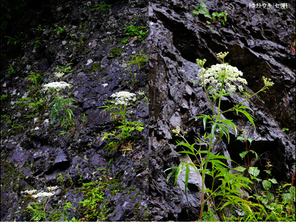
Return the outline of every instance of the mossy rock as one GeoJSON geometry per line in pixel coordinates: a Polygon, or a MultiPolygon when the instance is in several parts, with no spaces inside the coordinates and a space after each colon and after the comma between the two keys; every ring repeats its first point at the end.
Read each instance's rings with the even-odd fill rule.
{"type": "Polygon", "coordinates": [[[123,49],[119,47],[114,47],[116,48],[111,49],[109,53],[109,57],[115,57],[115,58],[120,56],[121,55],[121,51],[123,49]]]}

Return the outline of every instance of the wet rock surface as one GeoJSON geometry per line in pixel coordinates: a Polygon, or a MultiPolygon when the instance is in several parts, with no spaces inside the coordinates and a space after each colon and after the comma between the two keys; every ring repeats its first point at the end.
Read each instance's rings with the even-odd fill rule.
{"type": "MultiPolygon", "coordinates": [[[[150,123],[152,127],[149,138],[151,182],[150,191],[155,198],[150,207],[153,220],[196,220],[200,210],[198,198],[195,193],[200,190],[201,183],[200,176],[192,177],[199,183],[194,187],[189,187],[188,198],[186,202],[182,181],[177,183],[177,187],[173,187],[173,180],[166,183],[167,172],[159,171],[179,165],[181,158],[177,152],[181,149],[175,147],[177,138],[171,132],[177,126],[187,132],[186,139],[192,143],[195,136],[201,137],[202,127],[202,121],[188,120],[198,114],[210,114],[211,108],[201,87],[197,82],[192,82],[196,77],[199,71],[196,59],[207,59],[206,68],[219,62],[214,56],[220,52],[228,52],[227,61],[230,65],[235,66],[243,72],[251,92],[256,92],[263,86],[262,75],[270,78],[275,84],[266,94],[260,94],[260,99],[252,99],[248,106],[255,110],[256,123],[256,130],[244,119],[239,119],[235,116],[226,118],[233,119],[238,126],[245,129],[249,137],[253,139],[251,148],[259,154],[262,159],[254,165],[263,170],[268,158],[274,165],[274,176],[280,183],[291,182],[295,160],[295,52],[291,51],[291,38],[293,34],[295,23],[294,19],[295,3],[291,1],[289,10],[269,9],[255,9],[249,8],[250,1],[206,1],[207,9],[211,12],[215,11],[221,12],[226,10],[228,14],[225,27],[220,22],[207,24],[203,17],[192,17],[192,11],[200,1],[163,1],[151,0],[149,8],[150,30],[149,46],[150,50],[149,94],[150,98],[150,123]],[[284,127],[289,129],[288,133],[281,131],[284,127]],[[195,199],[189,200],[190,195],[195,199]]],[[[244,144],[238,141],[232,136],[231,143],[221,142],[215,146],[213,152],[222,154],[239,163],[242,163],[239,153],[245,150],[244,144]]],[[[240,97],[232,95],[229,100],[225,101],[226,109],[233,104],[241,101],[240,97]]]]}
{"type": "MultiPolygon", "coordinates": [[[[87,189],[84,185],[91,182],[101,182],[104,187],[104,202],[99,202],[98,210],[105,214],[92,220],[127,221],[185,221],[196,220],[199,216],[201,179],[199,173],[192,173],[189,183],[188,194],[184,194],[184,174],[180,175],[176,187],[172,178],[167,182],[167,168],[177,166],[185,157],[180,154],[172,130],[177,126],[187,132],[186,139],[193,143],[193,137],[201,135],[202,121],[188,120],[198,114],[206,114],[211,111],[202,88],[197,82],[192,82],[200,70],[195,62],[196,58],[207,59],[207,67],[217,63],[216,53],[228,51],[227,62],[241,70],[248,82],[249,92],[255,92],[263,86],[262,75],[270,78],[276,84],[258,98],[252,99],[248,105],[255,111],[256,131],[246,120],[236,116],[230,117],[241,128],[245,128],[249,137],[253,138],[252,147],[262,159],[254,164],[262,169],[269,158],[274,167],[273,174],[280,184],[291,182],[295,160],[295,53],[291,51],[291,38],[295,25],[295,2],[289,2],[290,6],[288,10],[272,9],[249,9],[249,1],[206,1],[208,10],[221,12],[227,10],[228,16],[224,27],[220,22],[207,24],[203,17],[193,17],[192,12],[199,1],[138,0],[114,1],[65,1],[28,2],[26,8],[28,12],[8,35],[15,36],[21,31],[24,44],[10,48],[2,43],[5,57],[1,66],[1,95],[9,95],[1,102],[1,124],[1,221],[31,221],[31,215],[25,210],[32,201],[21,192],[27,189],[35,189],[39,192],[45,192],[48,186],[60,186],[48,203],[47,210],[52,210],[53,221],[60,221],[74,218],[83,220],[86,216],[85,209],[81,204],[86,198],[87,189]],[[28,88],[34,84],[26,79],[31,72],[44,73],[41,85],[58,80],[54,76],[55,66],[65,66],[70,63],[72,71],[64,75],[62,80],[73,85],[69,91],[64,91],[63,95],[75,99],[73,113],[75,120],[75,129],[62,134],[63,127],[51,124],[50,110],[40,107],[35,117],[30,117],[32,110],[22,107],[16,101],[36,93],[41,89],[28,88]],[[106,150],[107,140],[102,140],[103,132],[111,132],[115,128],[109,114],[99,107],[117,91],[143,92],[149,97],[149,106],[144,96],[132,106],[128,107],[128,119],[145,122],[145,129],[139,134],[133,133],[137,140],[132,144],[132,151],[114,151],[110,153],[106,150]],[[142,39],[124,35],[124,28],[133,24],[138,27],[146,26],[150,33],[142,39]],[[149,56],[149,62],[141,66],[124,63],[131,60],[139,51],[149,56]],[[77,210],[66,208],[68,216],[58,214],[68,201],[77,210]],[[102,3],[111,4],[110,10],[92,10],[102,3]],[[14,69],[14,73],[7,71],[10,63],[14,69]],[[57,26],[66,29],[62,32],[58,32],[57,26]],[[289,128],[285,133],[282,128],[289,128]]],[[[240,163],[241,159],[238,154],[246,148],[231,133],[231,143],[217,142],[213,152],[222,154],[240,163]]],[[[225,101],[226,107],[241,101],[240,96],[234,95],[225,101]]],[[[53,99],[47,93],[47,103],[53,99]]]]}
{"type": "MultiPolygon", "coordinates": [[[[111,99],[110,95],[121,90],[136,93],[140,91],[148,96],[148,79],[147,64],[136,65],[124,63],[140,52],[147,55],[146,41],[147,35],[142,39],[124,34],[124,28],[131,25],[148,27],[148,1],[139,1],[60,1],[38,2],[29,0],[25,8],[31,13],[25,15],[18,30],[23,32],[24,43],[18,51],[5,46],[6,64],[1,64],[3,73],[1,77],[1,95],[8,95],[7,100],[1,102],[1,114],[7,115],[5,119],[1,118],[1,221],[30,221],[32,216],[26,208],[32,201],[22,191],[34,189],[38,192],[48,192],[47,186],[59,186],[45,209],[53,212],[47,220],[54,221],[69,220],[74,217],[78,220],[87,217],[86,209],[80,202],[85,200],[87,191],[85,184],[92,182],[101,182],[101,186],[104,191],[104,202],[98,200],[97,212],[105,213],[91,220],[97,220],[126,221],[124,220],[138,221],[147,219],[149,186],[148,177],[148,134],[149,112],[145,97],[140,97],[133,107],[127,107],[134,112],[127,116],[128,120],[142,121],[146,125],[142,133],[132,133],[138,140],[132,144],[132,151],[110,153],[104,148],[108,140],[101,140],[103,132],[109,132],[115,129],[108,112],[102,113],[104,101],[111,99]],[[31,109],[20,107],[14,102],[23,97],[27,97],[41,89],[28,88],[32,83],[25,78],[32,73],[43,73],[41,87],[50,82],[62,80],[72,85],[71,89],[62,93],[65,98],[70,97],[76,100],[72,109],[76,128],[61,134],[63,127],[51,123],[50,108],[40,109],[34,118],[25,118],[24,115],[30,115],[31,109]],[[55,79],[56,66],[66,67],[70,63],[72,72],[66,72],[61,79],[55,79]],[[62,215],[59,211],[63,210],[68,201],[75,209],[65,208],[67,215],[62,215]],[[8,63],[13,66],[15,73],[6,72],[8,63]],[[108,10],[95,9],[104,4],[110,6],[108,10]],[[119,53],[115,56],[109,55],[115,48],[119,53]],[[8,58],[13,50],[14,58],[8,58]],[[39,48],[34,44],[39,40],[39,48]]],[[[52,96],[47,94],[47,105],[52,100],[52,96]]]]}

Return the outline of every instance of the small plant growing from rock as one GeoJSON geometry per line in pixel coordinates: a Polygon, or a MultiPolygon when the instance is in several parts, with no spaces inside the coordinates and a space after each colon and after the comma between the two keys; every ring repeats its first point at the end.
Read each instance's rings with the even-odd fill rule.
{"type": "MultiPolygon", "coordinates": [[[[222,97],[226,97],[235,93],[237,89],[243,93],[243,86],[248,82],[242,77],[242,72],[235,67],[229,65],[223,62],[228,53],[220,53],[216,56],[223,63],[214,65],[207,69],[203,68],[206,60],[197,59],[196,62],[201,67],[197,82],[200,81],[206,94],[207,99],[211,106],[212,115],[202,114],[197,115],[194,119],[202,119],[203,127],[206,132],[201,138],[196,137],[196,140],[200,146],[199,149],[194,148],[195,144],[189,144],[183,136],[179,127],[172,131],[178,136],[182,138],[182,141],[178,142],[177,146],[182,146],[186,148],[181,152],[195,157],[197,163],[196,167],[189,156],[186,161],[182,161],[178,167],[170,168],[166,170],[173,170],[168,176],[168,180],[175,172],[175,185],[184,166],[185,170],[185,192],[188,185],[188,181],[190,172],[190,168],[202,174],[201,197],[201,207],[199,219],[215,220],[213,215],[219,210],[220,211],[228,205],[232,206],[238,206],[244,210],[252,204],[240,197],[247,195],[236,188],[250,189],[249,185],[251,181],[239,174],[233,174],[227,171],[228,167],[220,159],[229,160],[229,158],[216,154],[211,153],[215,142],[219,141],[225,136],[229,144],[230,140],[230,131],[237,135],[239,128],[234,124],[232,120],[227,119],[223,116],[227,112],[235,112],[237,116],[241,112],[251,123],[255,127],[253,116],[246,111],[253,111],[244,105],[245,102],[260,92],[264,91],[274,84],[270,80],[270,79],[263,77],[264,85],[260,90],[252,95],[245,93],[246,97],[240,103],[235,105],[231,108],[224,111],[221,110],[222,97]],[[220,177],[223,179],[220,186],[216,189],[212,188],[205,188],[205,178],[207,174],[214,179],[220,177]],[[208,207],[209,215],[203,212],[206,202],[213,204],[208,207]],[[206,128],[209,123],[211,127],[208,134],[206,128]],[[215,202],[218,197],[223,200],[218,203],[215,202]],[[209,163],[213,164],[211,169],[207,169],[209,163]],[[203,147],[207,147],[207,150],[201,150],[203,147]],[[205,159],[201,156],[205,154],[205,159]]],[[[238,171],[241,169],[234,169],[238,171]]]]}
{"type": "Polygon", "coordinates": [[[71,73],[72,72],[71,65],[74,63],[69,63],[64,66],[57,65],[55,69],[59,71],[59,72],[66,73],[71,73]]]}
{"type": "Polygon", "coordinates": [[[82,190],[85,194],[85,200],[81,201],[80,202],[85,209],[84,215],[84,219],[87,221],[91,221],[99,219],[101,220],[105,220],[107,219],[106,215],[107,209],[105,208],[105,204],[103,203],[104,199],[104,193],[106,185],[105,184],[107,183],[95,181],[97,182],[83,183],[83,188],[82,190]]]}
{"type": "Polygon", "coordinates": [[[62,27],[58,25],[55,25],[56,28],[54,30],[57,34],[58,35],[62,33],[64,33],[64,32],[66,28],[65,24],[63,27],[62,27]]]}
{"type": "Polygon", "coordinates": [[[130,56],[132,57],[132,60],[128,61],[126,61],[124,62],[132,65],[137,64],[140,70],[141,68],[141,66],[146,63],[149,61],[147,60],[149,60],[147,55],[142,53],[142,51],[137,52],[135,55],[130,56]]]}
{"type": "Polygon", "coordinates": [[[7,71],[10,75],[15,73],[15,71],[12,65],[13,64],[9,64],[7,71]]]}
{"type": "Polygon", "coordinates": [[[99,69],[103,69],[101,68],[99,63],[93,63],[92,66],[91,70],[90,71],[90,72],[94,72],[99,69]]]}
{"type": "Polygon", "coordinates": [[[76,107],[71,103],[75,102],[75,100],[71,98],[65,98],[59,94],[59,91],[67,87],[69,88],[71,86],[67,83],[62,81],[60,82],[52,82],[48,84],[44,85],[45,90],[52,89],[52,91],[54,95],[54,100],[47,106],[52,106],[51,113],[52,118],[51,123],[55,123],[55,121],[58,115],[60,115],[58,125],[59,125],[64,128],[66,128],[69,126],[74,126],[75,124],[73,112],[73,111],[70,109],[76,107]]]}
{"type": "Polygon", "coordinates": [[[3,101],[7,99],[8,95],[4,94],[6,95],[1,95],[0,100],[3,101]]]}
{"type": "Polygon", "coordinates": [[[221,21],[224,26],[227,19],[227,12],[213,12],[211,16],[209,12],[205,3],[201,2],[200,2],[193,11],[193,16],[203,15],[207,20],[207,23],[210,24],[210,22],[208,20],[212,20],[213,23],[217,21],[221,21]]]}
{"type": "Polygon", "coordinates": [[[144,37],[149,31],[146,26],[138,26],[140,27],[133,26],[137,23],[135,22],[134,21],[134,25],[126,26],[128,27],[123,28],[124,30],[124,34],[127,36],[132,36],[137,37],[142,40],[144,40],[144,37]]]}
{"type": "Polygon", "coordinates": [[[57,187],[49,187],[47,188],[49,192],[40,192],[36,194],[37,190],[27,190],[21,193],[29,194],[27,195],[31,196],[34,199],[36,199],[36,202],[30,202],[26,209],[32,216],[31,220],[36,221],[45,220],[47,221],[46,207],[49,202],[50,198],[55,195],[51,192],[59,188],[57,187]],[[49,197],[42,202],[42,200],[38,201],[37,199],[39,198],[43,198],[44,197],[49,197]]]}
{"type": "Polygon", "coordinates": [[[113,5],[109,5],[105,3],[100,3],[102,4],[95,4],[95,8],[91,9],[91,11],[95,11],[96,10],[104,12],[109,11],[112,6],[113,5]]]}
{"type": "Polygon", "coordinates": [[[113,99],[109,101],[106,101],[106,105],[101,107],[105,109],[103,111],[106,115],[106,111],[110,112],[111,120],[115,123],[119,123],[114,131],[110,133],[104,133],[101,140],[108,139],[107,149],[111,152],[118,149],[121,144],[121,150],[124,151],[124,156],[126,151],[132,150],[132,140],[131,142],[132,137],[131,132],[134,131],[142,132],[144,123],[137,121],[128,121],[126,115],[133,112],[127,110],[128,106],[133,104],[132,102],[136,101],[136,96],[134,93],[130,93],[126,91],[121,91],[110,95],[113,99]]]}
{"type": "Polygon", "coordinates": [[[23,43],[23,39],[21,37],[23,33],[22,31],[19,35],[14,38],[15,37],[5,36],[6,39],[7,37],[7,45],[15,45],[13,46],[22,45],[23,43]]]}
{"type": "Polygon", "coordinates": [[[110,58],[111,57],[115,57],[115,58],[120,56],[121,54],[121,52],[122,48],[118,47],[114,47],[116,48],[112,48],[109,53],[110,58]]]}

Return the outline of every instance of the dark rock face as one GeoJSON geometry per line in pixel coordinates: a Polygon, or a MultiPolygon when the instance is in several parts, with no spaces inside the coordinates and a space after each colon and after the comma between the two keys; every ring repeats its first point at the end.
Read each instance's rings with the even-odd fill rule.
{"type": "MultiPolygon", "coordinates": [[[[255,9],[249,8],[250,1],[206,1],[207,9],[211,12],[216,11],[221,12],[226,10],[228,14],[225,26],[220,23],[207,24],[202,17],[192,17],[192,11],[200,1],[163,1],[151,0],[149,8],[150,30],[149,46],[150,50],[149,92],[150,96],[150,123],[152,127],[150,134],[150,194],[155,197],[151,203],[152,220],[195,220],[199,213],[199,199],[196,193],[199,189],[189,188],[187,201],[183,192],[182,183],[178,183],[178,187],[173,187],[173,181],[166,182],[167,173],[160,171],[179,164],[181,157],[177,153],[176,143],[172,131],[176,126],[187,132],[187,140],[191,142],[194,136],[201,136],[202,121],[188,120],[198,114],[207,114],[211,110],[201,87],[197,82],[192,82],[196,77],[199,71],[196,59],[208,59],[205,68],[218,63],[215,54],[228,51],[227,62],[242,71],[252,93],[257,91],[263,86],[262,75],[269,78],[276,84],[264,94],[260,94],[260,100],[252,99],[248,105],[255,111],[256,123],[256,131],[246,120],[235,117],[226,117],[234,120],[240,128],[245,128],[249,137],[253,139],[251,148],[261,156],[262,164],[255,164],[262,170],[268,159],[276,166],[273,173],[280,183],[291,182],[295,160],[295,53],[290,50],[291,38],[295,24],[294,18],[295,8],[295,2],[289,2],[290,6],[289,10],[269,9],[255,9]],[[284,127],[289,128],[289,135],[282,131],[284,127]]],[[[216,145],[213,152],[223,154],[240,163],[241,159],[238,154],[245,149],[244,144],[238,141],[233,136],[230,145],[223,142],[216,145]]],[[[240,101],[238,96],[230,96],[229,106],[240,101]]],[[[200,178],[196,175],[197,182],[192,185],[201,185],[200,178]]]]}
{"type": "MultiPolygon", "coordinates": [[[[48,203],[47,210],[53,210],[49,221],[71,220],[73,216],[78,220],[86,216],[86,210],[80,202],[86,199],[86,190],[84,184],[100,182],[104,195],[104,202],[98,200],[98,212],[105,213],[91,220],[103,220],[138,221],[147,220],[149,184],[148,179],[148,131],[149,115],[147,101],[143,95],[134,105],[126,108],[134,113],[127,115],[128,120],[142,121],[145,125],[141,133],[134,132],[130,133],[137,139],[132,145],[132,151],[124,153],[120,151],[110,153],[104,148],[108,142],[101,139],[104,132],[114,131],[114,125],[110,119],[109,113],[102,113],[102,105],[114,92],[125,91],[136,93],[140,91],[148,95],[148,79],[147,64],[131,65],[124,63],[137,53],[147,54],[146,40],[148,35],[143,35],[143,40],[134,36],[126,36],[123,28],[131,25],[148,27],[148,4],[147,0],[133,1],[111,1],[52,1],[44,2],[28,1],[25,9],[29,11],[21,21],[18,29],[23,32],[24,44],[19,46],[18,57],[14,48],[15,61],[9,57],[12,51],[4,44],[4,51],[7,55],[5,63],[12,64],[16,72],[11,74],[3,68],[4,74],[1,78],[1,95],[8,94],[8,99],[3,103],[1,98],[1,115],[5,113],[12,122],[14,127],[1,118],[2,131],[1,140],[1,191],[1,221],[28,221],[33,217],[25,210],[31,201],[22,192],[27,189],[35,189],[39,192],[48,192],[47,186],[60,186],[48,203]],[[28,97],[41,89],[27,90],[32,83],[25,79],[31,72],[43,73],[41,85],[58,80],[53,76],[57,66],[64,67],[71,62],[72,71],[63,75],[62,80],[73,86],[64,96],[76,99],[73,113],[75,120],[75,128],[62,135],[63,127],[51,124],[50,108],[41,109],[36,118],[23,118],[29,112],[13,103],[22,97],[28,97]],[[59,211],[63,210],[67,201],[77,210],[67,209],[68,217],[60,215],[59,211]],[[109,10],[94,9],[105,4],[110,6],[109,10]],[[116,57],[111,55],[115,48],[119,52],[116,57]],[[40,47],[35,47],[36,40],[40,41],[40,47]]],[[[47,95],[47,106],[52,96],[47,95]]]]}
{"type": "MultiPolygon", "coordinates": [[[[200,72],[195,59],[207,59],[206,68],[217,63],[216,53],[229,51],[226,61],[241,70],[248,82],[249,92],[255,92],[263,86],[262,75],[270,78],[276,84],[258,98],[252,99],[247,105],[254,110],[256,130],[243,118],[236,116],[228,116],[253,139],[252,148],[262,158],[255,164],[262,170],[268,158],[274,166],[273,175],[280,184],[291,182],[295,160],[295,53],[291,51],[291,36],[295,28],[295,2],[290,1],[288,10],[249,8],[249,0],[222,1],[206,0],[208,11],[227,11],[228,15],[225,27],[220,22],[207,24],[204,17],[192,17],[192,11],[200,1],[196,0],[133,0],[80,1],[76,0],[50,1],[45,2],[32,0],[27,2],[27,12],[7,35],[14,37],[21,31],[24,44],[11,49],[3,43],[4,54],[1,66],[1,95],[8,95],[7,99],[1,101],[1,114],[8,116],[1,120],[1,221],[30,221],[31,217],[26,210],[31,200],[22,193],[27,189],[34,189],[44,193],[48,186],[59,186],[47,206],[47,210],[53,210],[50,221],[65,221],[74,218],[83,220],[87,214],[81,203],[86,199],[86,184],[100,182],[104,187],[104,199],[96,208],[104,214],[91,220],[128,221],[189,221],[198,219],[201,199],[201,175],[191,170],[188,185],[188,194],[184,192],[184,173],[181,173],[175,187],[173,177],[167,182],[167,169],[178,165],[185,157],[180,154],[172,130],[177,126],[187,132],[186,139],[192,143],[194,136],[201,136],[202,120],[188,120],[198,114],[209,114],[210,108],[202,88],[197,82],[192,82],[200,72]],[[41,85],[57,80],[54,76],[55,66],[65,66],[71,62],[72,71],[61,78],[73,87],[62,95],[76,99],[73,114],[75,118],[75,129],[62,134],[62,126],[50,124],[51,117],[49,108],[39,108],[37,118],[26,118],[32,113],[15,103],[18,99],[33,95],[41,89],[27,88],[33,84],[25,78],[32,72],[43,73],[41,85]],[[128,120],[136,120],[145,123],[145,128],[140,134],[131,133],[136,139],[132,145],[132,151],[123,152],[119,151],[108,152],[105,148],[107,141],[102,139],[103,132],[112,132],[115,128],[108,113],[103,112],[101,106],[117,91],[143,92],[149,97],[149,105],[144,96],[134,106],[127,107],[132,113],[127,115],[128,120]],[[143,40],[125,35],[123,27],[132,25],[149,27],[149,38],[146,34],[143,40]],[[149,62],[140,67],[127,64],[138,51],[149,56],[149,62]],[[67,216],[60,215],[58,210],[64,210],[67,201],[77,210],[67,208],[67,216]],[[110,10],[92,9],[103,3],[111,5],[110,10]],[[15,73],[8,72],[8,63],[13,66],[15,73]],[[65,28],[64,32],[58,33],[57,27],[65,28]],[[289,128],[288,133],[283,132],[281,128],[289,128]],[[36,47],[38,39],[42,45],[36,47]]],[[[239,153],[245,150],[244,145],[231,134],[231,144],[224,142],[216,143],[212,152],[222,154],[241,164],[239,153]]],[[[242,100],[239,96],[233,95],[224,101],[225,109],[242,100]]],[[[47,105],[52,99],[47,94],[47,105]]]]}

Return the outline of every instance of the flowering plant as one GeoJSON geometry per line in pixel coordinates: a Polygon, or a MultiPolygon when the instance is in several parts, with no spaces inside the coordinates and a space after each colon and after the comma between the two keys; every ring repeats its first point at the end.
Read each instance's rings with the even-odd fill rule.
{"type": "MultiPolygon", "coordinates": [[[[43,219],[47,220],[46,215],[46,207],[49,202],[50,198],[55,195],[52,192],[40,192],[36,194],[33,194],[37,192],[38,191],[34,189],[35,190],[28,190],[21,192],[24,193],[29,194],[32,198],[36,199],[38,198],[49,197],[42,203],[36,202],[32,202],[28,205],[26,209],[30,212],[31,212],[32,216],[31,220],[38,221],[42,220],[43,219]]],[[[56,186],[54,187],[48,187],[47,189],[50,191],[52,191],[58,189],[58,187],[56,186]]]]}
{"type": "Polygon", "coordinates": [[[71,85],[63,81],[59,82],[52,82],[44,85],[44,89],[47,90],[52,89],[54,94],[54,100],[47,106],[49,106],[53,105],[51,111],[52,118],[51,122],[52,124],[55,122],[57,115],[63,112],[66,114],[59,117],[59,121],[58,125],[60,125],[64,128],[70,125],[70,126],[74,126],[75,122],[73,116],[73,112],[71,108],[75,107],[72,103],[76,101],[72,98],[65,98],[59,94],[59,91],[67,87],[70,88],[71,85]]]}
{"type": "Polygon", "coordinates": [[[237,89],[242,93],[243,87],[248,82],[242,77],[242,72],[236,68],[223,62],[228,53],[220,53],[216,56],[223,64],[214,65],[207,69],[203,68],[206,60],[196,59],[197,64],[201,66],[200,72],[197,78],[203,87],[212,109],[212,115],[200,114],[191,119],[197,119],[202,118],[203,125],[205,132],[207,124],[211,125],[210,133],[206,132],[201,138],[195,137],[200,147],[198,151],[194,146],[195,144],[190,144],[182,134],[178,125],[173,132],[176,136],[181,137],[183,141],[178,142],[177,146],[182,146],[188,149],[180,152],[193,156],[196,160],[195,164],[188,155],[187,161],[182,161],[178,167],[173,167],[166,170],[174,170],[168,176],[168,180],[175,172],[175,184],[184,167],[186,167],[185,176],[185,193],[188,184],[190,168],[202,173],[201,203],[201,207],[199,219],[203,217],[208,216],[203,211],[206,202],[211,201],[214,213],[210,207],[209,211],[211,216],[209,219],[212,221],[216,219],[213,217],[215,212],[224,208],[227,204],[239,206],[244,210],[250,204],[245,200],[241,198],[242,193],[236,188],[243,188],[250,189],[248,185],[250,181],[241,175],[229,173],[227,165],[221,162],[221,159],[230,160],[229,158],[216,154],[210,153],[215,144],[214,142],[219,142],[225,136],[229,144],[230,141],[230,128],[236,136],[239,129],[231,120],[227,119],[222,115],[227,112],[235,111],[236,114],[241,113],[245,115],[255,128],[253,116],[246,111],[248,110],[253,111],[243,103],[274,84],[270,79],[263,77],[264,85],[262,89],[252,95],[245,92],[246,98],[228,110],[221,111],[221,100],[222,96],[228,96],[235,93],[237,89]],[[223,178],[220,186],[216,189],[205,188],[205,178],[207,173],[213,180],[216,177],[223,178]],[[223,198],[219,203],[215,203],[215,197],[223,198]],[[210,161],[212,165],[211,170],[207,169],[207,166],[210,161]],[[202,146],[208,147],[207,150],[201,150],[202,146]],[[202,157],[202,154],[206,154],[205,158],[202,157]],[[205,194],[209,195],[205,200],[205,194]],[[221,205],[223,201],[227,202],[223,205],[221,205]],[[195,166],[199,166],[198,170],[195,166]]]}
{"type": "Polygon", "coordinates": [[[63,81],[59,81],[61,82],[51,82],[47,84],[44,85],[44,89],[47,90],[47,89],[52,88],[56,89],[58,91],[61,89],[65,89],[66,87],[70,88],[71,86],[71,85],[63,81]]]}
{"type": "Polygon", "coordinates": [[[110,133],[104,133],[101,141],[108,138],[108,143],[107,148],[112,151],[117,149],[121,143],[121,150],[124,151],[124,155],[127,150],[132,150],[132,143],[129,141],[132,136],[130,132],[135,131],[141,132],[143,129],[144,123],[137,121],[128,121],[126,115],[132,113],[132,111],[128,111],[127,109],[129,105],[133,105],[133,102],[136,101],[136,94],[125,91],[121,91],[115,93],[111,95],[112,100],[108,100],[104,106],[101,107],[105,109],[101,112],[104,112],[106,116],[106,111],[109,111],[111,120],[115,123],[120,123],[116,127],[117,129],[110,133]],[[116,140],[112,140],[108,137],[110,136],[116,140]]]}

